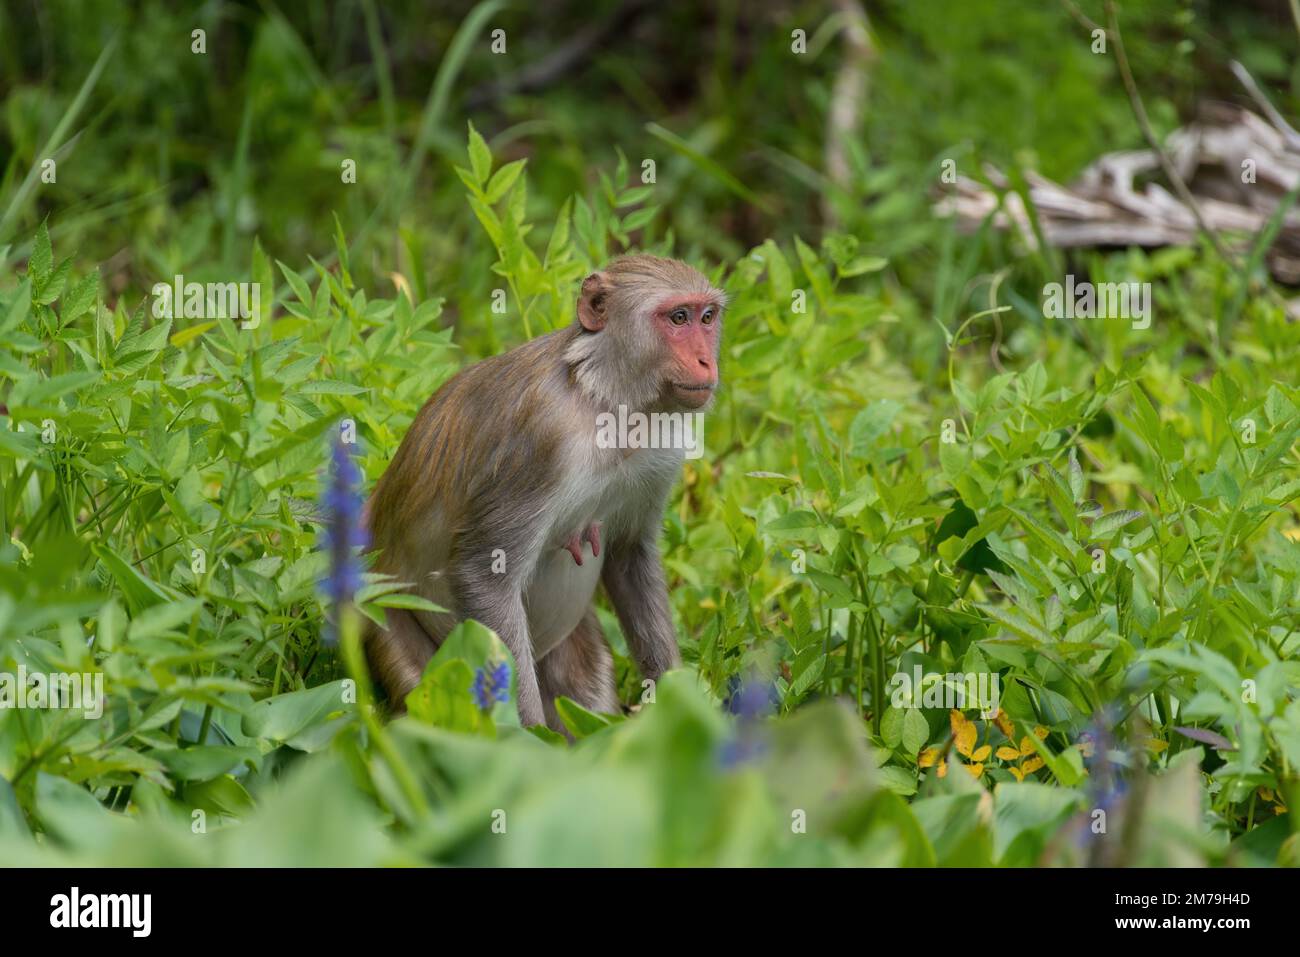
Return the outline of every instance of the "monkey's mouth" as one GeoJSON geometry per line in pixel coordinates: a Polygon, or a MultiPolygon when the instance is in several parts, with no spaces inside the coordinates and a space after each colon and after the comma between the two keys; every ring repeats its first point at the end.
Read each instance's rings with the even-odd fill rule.
{"type": "Polygon", "coordinates": [[[715,385],[711,383],[698,383],[694,384],[673,382],[672,390],[678,401],[689,408],[697,408],[706,404],[712,396],[715,385]]]}

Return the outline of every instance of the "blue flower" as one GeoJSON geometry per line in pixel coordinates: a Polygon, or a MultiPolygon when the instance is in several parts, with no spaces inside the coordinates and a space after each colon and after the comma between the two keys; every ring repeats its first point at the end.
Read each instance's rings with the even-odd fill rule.
{"type": "Polygon", "coordinates": [[[729,694],[725,703],[726,710],[738,718],[732,737],[722,743],[718,756],[719,765],[725,769],[732,769],[760,758],[767,751],[768,743],[762,720],[773,712],[779,704],[779,691],[774,683],[756,678],[742,679],[734,674],[728,684],[729,694]]]}
{"type": "Polygon", "coordinates": [[[775,711],[780,702],[779,690],[774,683],[752,679],[742,680],[739,675],[732,675],[728,683],[728,696],[725,705],[727,711],[743,719],[754,719],[765,716],[775,711]]]}
{"type": "MultiPolygon", "coordinates": [[[[1100,810],[1108,814],[1121,804],[1127,793],[1127,783],[1123,776],[1123,769],[1111,755],[1120,755],[1122,760],[1127,754],[1116,738],[1118,711],[1114,705],[1104,708],[1094,716],[1086,730],[1081,733],[1079,742],[1092,746],[1085,749],[1084,763],[1089,772],[1085,790],[1087,803],[1093,811],[1100,810]]],[[[1079,842],[1085,845],[1096,841],[1097,834],[1092,831],[1088,819],[1081,822],[1079,842]]]]}
{"type": "Polygon", "coordinates": [[[718,764],[725,770],[731,770],[743,765],[756,761],[766,753],[768,745],[766,738],[749,729],[742,729],[732,738],[723,742],[718,754],[718,764]]]}
{"type": "MultiPolygon", "coordinates": [[[[330,555],[329,571],[320,585],[335,609],[351,602],[362,585],[362,565],[357,551],[368,545],[368,538],[362,522],[363,499],[361,493],[362,475],[345,444],[337,438],[332,447],[329,474],[322,496],[322,504],[325,515],[323,546],[330,555]]],[[[337,640],[336,621],[332,619],[326,631],[326,639],[330,644],[337,640]]]]}
{"type": "Polygon", "coordinates": [[[472,690],[478,707],[484,711],[490,710],[496,702],[505,702],[509,700],[510,665],[506,662],[500,661],[494,665],[490,664],[476,669],[472,690]]]}

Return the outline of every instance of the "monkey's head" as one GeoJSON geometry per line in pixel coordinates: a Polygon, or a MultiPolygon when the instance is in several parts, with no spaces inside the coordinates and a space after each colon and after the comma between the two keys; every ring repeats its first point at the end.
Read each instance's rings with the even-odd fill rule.
{"type": "Polygon", "coordinates": [[[725,294],[714,287],[704,275],[681,261],[643,255],[618,258],[583,281],[576,314],[583,331],[577,344],[583,360],[580,376],[587,388],[606,400],[625,400],[639,407],[652,405],[679,410],[699,410],[710,402],[718,384],[718,359],[725,294]]]}

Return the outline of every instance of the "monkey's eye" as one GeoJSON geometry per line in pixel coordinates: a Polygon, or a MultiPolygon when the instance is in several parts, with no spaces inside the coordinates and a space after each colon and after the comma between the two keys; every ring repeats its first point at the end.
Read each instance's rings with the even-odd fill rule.
{"type": "Polygon", "coordinates": [[[703,324],[710,324],[714,317],[714,310],[712,306],[704,310],[701,316],[701,320],[703,324]]]}
{"type": "Polygon", "coordinates": [[[669,317],[673,324],[678,325],[684,325],[688,320],[688,312],[684,309],[680,308],[673,311],[669,317]]]}

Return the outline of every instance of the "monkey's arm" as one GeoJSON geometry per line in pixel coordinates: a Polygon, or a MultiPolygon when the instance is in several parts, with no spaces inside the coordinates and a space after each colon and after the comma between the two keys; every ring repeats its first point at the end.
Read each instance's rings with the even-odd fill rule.
{"type": "Polygon", "coordinates": [[[680,665],[680,657],[668,602],[665,577],[656,542],[652,536],[645,535],[633,541],[612,543],[602,573],[603,581],[633,656],[644,678],[657,681],[664,672],[680,665]]]}

